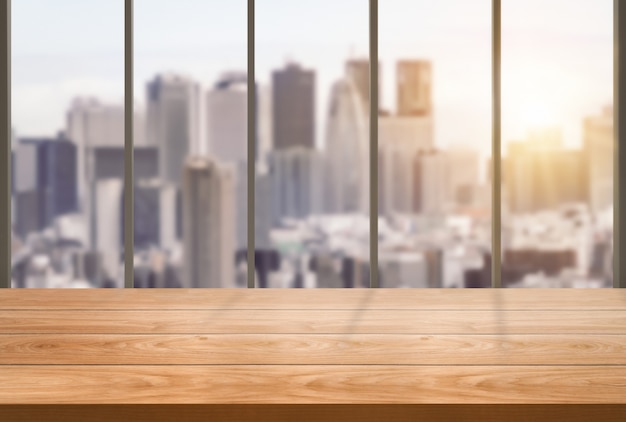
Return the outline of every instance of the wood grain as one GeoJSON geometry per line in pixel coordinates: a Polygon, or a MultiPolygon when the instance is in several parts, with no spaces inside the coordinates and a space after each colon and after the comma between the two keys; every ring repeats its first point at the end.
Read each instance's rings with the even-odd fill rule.
{"type": "MultiPolygon", "coordinates": [[[[408,290],[365,289],[349,290],[176,290],[98,290],[16,290],[0,291],[0,404],[135,404],[269,405],[274,404],[435,404],[474,405],[569,404],[626,404],[626,292],[615,289],[597,290],[408,290]]],[[[552,420],[565,420],[554,413],[552,420]]]]}
{"type": "Polygon", "coordinates": [[[506,310],[521,309],[578,310],[583,304],[586,310],[626,310],[626,289],[7,289],[0,292],[0,309],[31,309],[35,310],[54,309],[151,309],[155,310],[176,309],[339,309],[347,310],[360,309],[479,309],[486,310],[499,309],[506,310]]]}
{"type": "Polygon", "coordinates": [[[326,365],[304,366],[280,365],[252,366],[106,366],[4,366],[0,372],[0,404],[122,403],[169,404],[198,403],[235,404],[366,403],[379,404],[408,403],[494,404],[503,403],[571,403],[626,404],[626,366],[392,366],[326,365]]]}
{"type": "Polygon", "coordinates": [[[21,311],[7,310],[0,312],[0,334],[32,334],[36,333],[77,334],[227,334],[231,333],[270,334],[294,334],[305,333],[354,335],[359,334],[496,334],[500,335],[519,334],[626,334],[626,310],[612,311],[514,311],[502,310],[480,311],[472,310],[468,311],[356,310],[351,311],[331,310],[239,310],[101,311],[94,310],[76,311],[21,311]]]}
{"type": "Polygon", "coordinates": [[[519,335],[505,336],[483,335],[438,335],[434,336],[402,335],[246,335],[235,334],[221,335],[65,335],[22,335],[0,336],[0,365],[25,364],[76,364],[141,365],[146,363],[164,365],[349,365],[383,365],[392,363],[406,365],[445,365],[451,363],[458,365],[626,365],[626,336],[600,335],[519,335]]]}

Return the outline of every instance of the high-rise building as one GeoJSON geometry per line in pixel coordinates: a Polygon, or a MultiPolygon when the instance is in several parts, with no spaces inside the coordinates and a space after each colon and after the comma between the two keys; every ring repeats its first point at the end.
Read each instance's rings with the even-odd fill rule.
{"type": "Polygon", "coordinates": [[[77,211],[76,145],[61,134],[56,138],[21,138],[17,146],[15,157],[15,186],[17,202],[16,207],[16,216],[17,230],[19,234],[25,235],[29,232],[41,230],[50,225],[58,216],[77,211]]]}
{"type": "Polygon", "coordinates": [[[449,165],[448,158],[444,152],[435,150],[428,151],[419,151],[415,157],[413,171],[414,180],[413,185],[414,192],[413,199],[413,211],[419,214],[432,215],[440,215],[447,212],[450,200],[448,196],[449,176],[449,165]]]}
{"type": "MultiPolygon", "coordinates": [[[[105,104],[94,98],[76,98],[71,105],[67,113],[67,137],[77,145],[77,168],[78,192],[80,208],[83,212],[89,213],[89,193],[94,176],[93,169],[94,164],[93,149],[99,147],[123,147],[125,142],[125,121],[124,106],[115,104],[105,104]]],[[[134,144],[139,146],[145,144],[144,123],[143,115],[139,111],[135,111],[133,122],[134,144]]]]}
{"type": "Polygon", "coordinates": [[[207,123],[207,152],[221,162],[247,162],[247,74],[239,72],[233,72],[222,75],[212,90],[208,92],[206,97],[207,123]]]}
{"type": "Polygon", "coordinates": [[[186,160],[183,182],[183,225],[184,253],[183,284],[185,288],[200,287],[235,287],[235,246],[234,179],[232,167],[220,165],[208,157],[194,156],[186,160]]]}
{"type": "Polygon", "coordinates": [[[95,214],[93,242],[93,248],[101,257],[104,276],[115,280],[119,278],[121,271],[122,256],[121,255],[123,240],[123,214],[122,209],[123,191],[124,181],[119,179],[106,179],[98,181],[95,185],[95,190],[94,194],[95,200],[94,207],[96,211],[95,214]]]}
{"type": "Polygon", "coordinates": [[[379,204],[379,215],[387,215],[395,213],[411,213],[413,209],[413,196],[414,192],[412,171],[414,154],[404,146],[398,146],[386,144],[379,146],[378,192],[379,204]]]}
{"type": "Polygon", "coordinates": [[[420,60],[402,60],[397,63],[397,114],[401,116],[432,116],[433,109],[432,104],[432,70],[430,61],[420,60]]]}
{"type": "Polygon", "coordinates": [[[502,167],[506,182],[505,186],[511,212],[524,213],[556,208],[562,204],[586,202],[588,190],[587,185],[588,179],[584,170],[583,151],[567,149],[562,146],[559,132],[552,129],[543,131],[534,131],[529,134],[529,139],[521,142],[510,142],[507,149],[506,167],[502,167]]]}
{"type": "Polygon", "coordinates": [[[147,135],[149,143],[155,145],[159,148],[159,170],[162,181],[180,186],[185,161],[190,152],[198,152],[199,146],[199,103],[200,89],[198,84],[185,77],[174,74],[162,74],[155,77],[147,86],[147,135]]]}
{"type": "Polygon", "coordinates": [[[268,171],[262,171],[257,173],[255,187],[255,245],[255,249],[260,250],[271,250],[270,233],[272,222],[272,196],[270,175],[268,171]]]}
{"type": "Polygon", "coordinates": [[[585,158],[584,164],[588,179],[589,196],[589,200],[592,210],[596,212],[603,211],[613,206],[614,201],[613,197],[614,175],[614,140],[613,111],[612,107],[606,107],[600,115],[587,117],[584,121],[584,137],[583,146],[585,158]]]}
{"type": "Polygon", "coordinates": [[[428,116],[389,116],[379,116],[379,214],[384,215],[390,213],[410,213],[413,208],[413,160],[417,152],[433,149],[433,126],[432,119],[428,116]]]}
{"type": "Polygon", "coordinates": [[[294,63],[290,63],[284,69],[274,71],[272,77],[272,115],[273,149],[282,149],[299,146],[311,149],[315,147],[315,74],[313,70],[307,70],[294,63]]]}
{"type": "Polygon", "coordinates": [[[302,219],[322,211],[323,165],[323,156],[318,150],[299,147],[274,151],[269,156],[269,172],[270,172],[274,221],[277,222],[284,218],[291,218],[302,219]]]}
{"type": "MultiPolygon", "coordinates": [[[[96,147],[93,150],[94,164],[94,176],[95,180],[114,178],[124,179],[125,163],[125,146],[118,146],[96,147]]],[[[135,180],[145,180],[159,177],[158,166],[158,149],[153,146],[137,146],[133,148],[133,171],[135,180]]]]}
{"type": "Polygon", "coordinates": [[[401,147],[414,152],[431,149],[434,147],[434,130],[432,117],[424,116],[399,116],[389,115],[379,117],[379,145],[385,145],[401,147]]]}
{"type": "MultiPolygon", "coordinates": [[[[370,62],[368,58],[363,58],[361,59],[351,59],[346,62],[345,69],[345,74],[347,78],[352,80],[356,87],[360,97],[363,101],[366,108],[367,108],[370,101],[370,62]]],[[[383,103],[381,86],[382,80],[382,67],[379,61],[378,68],[378,101],[379,107],[383,103]]]]}
{"type": "Polygon", "coordinates": [[[369,209],[369,152],[368,119],[366,112],[362,105],[356,86],[351,79],[341,79],[334,83],[332,87],[327,121],[325,153],[327,169],[325,173],[326,179],[325,210],[330,213],[343,213],[358,212],[367,213],[369,209]]]}
{"type": "Polygon", "coordinates": [[[257,134],[256,155],[257,160],[262,162],[266,161],[268,155],[272,148],[273,139],[272,120],[272,91],[270,86],[256,84],[257,108],[257,121],[256,121],[258,130],[257,134]]]}
{"type": "Polygon", "coordinates": [[[146,249],[152,246],[158,246],[160,243],[160,221],[161,217],[160,196],[161,190],[157,180],[151,180],[147,181],[141,181],[134,186],[134,199],[133,203],[134,211],[134,222],[133,226],[134,234],[133,238],[135,250],[146,249]]]}
{"type": "Polygon", "coordinates": [[[448,157],[449,167],[449,191],[448,195],[452,203],[457,206],[468,206],[475,205],[479,202],[477,189],[479,184],[480,160],[478,151],[468,147],[455,146],[447,149],[446,153],[448,157]]]}
{"type": "Polygon", "coordinates": [[[159,204],[160,208],[159,233],[159,240],[161,248],[166,251],[172,251],[175,247],[179,238],[176,228],[178,214],[177,213],[177,202],[179,189],[175,186],[171,184],[162,184],[160,188],[159,204]]]}

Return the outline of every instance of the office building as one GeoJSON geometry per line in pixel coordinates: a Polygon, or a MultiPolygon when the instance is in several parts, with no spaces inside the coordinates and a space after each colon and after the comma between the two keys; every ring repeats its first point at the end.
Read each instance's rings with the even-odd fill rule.
{"type": "Polygon", "coordinates": [[[323,177],[324,166],[322,154],[317,150],[300,147],[274,151],[270,153],[269,162],[269,170],[271,181],[272,201],[274,220],[277,223],[285,218],[303,219],[313,214],[317,214],[322,211],[323,177]]]}
{"type": "MultiPolygon", "coordinates": [[[[124,106],[120,104],[106,104],[93,97],[76,98],[72,103],[67,113],[66,129],[67,137],[77,145],[77,169],[78,191],[80,210],[89,213],[89,195],[90,185],[94,176],[93,170],[94,158],[91,153],[94,148],[101,147],[123,147],[125,142],[125,117],[124,106]]],[[[145,145],[144,115],[136,109],[133,120],[133,129],[134,145],[139,146],[145,145]]]]}
{"type": "MultiPolygon", "coordinates": [[[[356,86],[359,96],[363,102],[364,107],[369,110],[370,97],[370,62],[368,58],[362,58],[360,59],[351,59],[346,62],[345,69],[345,74],[346,78],[351,79],[356,86]]],[[[379,107],[383,102],[381,86],[382,80],[382,67],[379,61],[378,68],[378,101],[379,107]]]]}
{"type": "Polygon", "coordinates": [[[75,212],[77,208],[77,188],[76,165],[77,153],[75,144],[61,134],[56,138],[21,138],[17,146],[15,153],[14,185],[16,193],[16,227],[18,234],[24,236],[30,232],[39,231],[52,224],[55,219],[62,215],[75,212]]]}
{"type": "Polygon", "coordinates": [[[315,74],[313,70],[304,69],[295,63],[289,63],[284,69],[274,71],[272,75],[272,116],[273,148],[278,150],[298,146],[311,149],[315,147],[315,124],[316,120],[315,105],[315,74]]]}
{"type": "Polygon", "coordinates": [[[612,207],[614,202],[613,196],[614,186],[614,140],[613,107],[606,107],[600,115],[587,117],[584,121],[583,147],[585,159],[584,166],[588,176],[589,200],[591,208],[594,212],[600,212],[612,207]]]}
{"type": "Polygon", "coordinates": [[[95,190],[94,194],[95,200],[95,216],[93,238],[93,252],[97,252],[101,256],[102,267],[105,278],[118,279],[121,272],[123,236],[123,209],[122,205],[124,181],[117,179],[107,179],[98,181],[95,185],[95,190]]]}
{"type": "Polygon", "coordinates": [[[413,183],[413,154],[402,146],[379,145],[378,160],[379,165],[378,172],[378,191],[379,215],[390,215],[396,213],[410,214],[413,209],[413,196],[414,192],[413,183]]]}
{"type": "Polygon", "coordinates": [[[418,60],[402,60],[397,63],[397,72],[396,76],[397,90],[397,114],[401,116],[432,116],[433,112],[432,99],[432,69],[430,61],[418,60]]]}
{"type": "Polygon", "coordinates": [[[232,72],[223,75],[214,86],[206,95],[207,131],[207,137],[206,141],[208,153],[220,162],[247,162],[247,74],[239,72],[232,72]]]}
{"type": "Polygon", "coordinates": [[[159,168],[161,180],[166,183],[171,183],[180,186],[185,161],[192,151],[196,153],[199,149],[199,100],[200,90],[199,85],[187,78],[176,74],[162,74],[156,76],[147,86],[147,136],[150,144],[157,146],[159,150],[159,168]]]}
{"type": "Polygon", "coordinates": [[[509,209],[515,213],[524,213],[552,209],[564,204],[573,203],[587,203],[589,181],[584,168],[584,159],[582,150],[567,149],[562,146],[559,132],[554,130],[530,132],[528,140],[520,142],[512,142],[508,144],[506,167],[502,168],[505,175],[509,209]]]}
{"type": "Polygon", "coordinates": [[[327,168],[325,174],[325,210],[329,213],[345,213],[356,212],[367,213],[369,209],[369,150],[368,119],[365,110],[362,106],[356,85],[349,79],[341,79],[334,83],[332,87],[327,119],[325,152],[327,168]]]}
{"type": "Polygon", "coordinates": [[[431,118],[427,116],[390,116],[379,116],[379,215],[385,215],[391,213],[410,213],[413,208],[413,195],[415,190],[413,184],[413,162],[415,155],[418,151],[424,151],[432,149],[434,144],[433,137],[433,123],[431,118]]]}
{"type": "Polygon", "coordinates": [[[413,172],[413,211],[419,214],[434,216],[444,214],[448,211],[450,202],[449,193],[449,163],[447,155],[444,152],[436,150],[431,150],[427,151],[421,151],[417,153],[414,159],[413,172]]]}
{"type": "MultiPolygon", "coordinates": [[[[97,147],[93,148],[94,166],[94,176],[95,180],[99,180],[113,178],[124,179],[125,163],[125,149],[123,145],[120,146],[111,146],[97,147]]],[[[158,166],[159,164],[157,147],[151,146],[137,146],[133,148],[133,158],[134,162],[133,167],[134,176],[135,180],[146,180],[156,178],[159,176],[158,166]]]]}
{"type": "Polygon", "coordinates": [[[455,146],[447,149],[446,154],[448,158],[449,168],[449,179],[448,196],[453,205],[459,207],[465,207],[478,204],[480,200],[478,193],[480,164],[480,159],[478,151],[468,147],[455,146]]]}
{"type": "Polygon", "coordinates": [[[235,270],[235,218],[234,177],[232,168],[220,165],[208,157],[195,156],[187,159],[185,167],[182,192],[183,208],[183,236],[184,252],[183,284],[185,288],[199,287],[235,287],[235,270]]]}

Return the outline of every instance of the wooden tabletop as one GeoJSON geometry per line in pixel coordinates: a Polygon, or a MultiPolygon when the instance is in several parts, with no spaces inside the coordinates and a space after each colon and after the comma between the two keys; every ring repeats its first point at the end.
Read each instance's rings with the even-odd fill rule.
{"type": "Polygon", "coordinates": [[[34,290],[11,289],[0,291],[0,404],[444,404],[626,404],[626,289],[316,289],[223,289],[154,289],[34,290]]]}

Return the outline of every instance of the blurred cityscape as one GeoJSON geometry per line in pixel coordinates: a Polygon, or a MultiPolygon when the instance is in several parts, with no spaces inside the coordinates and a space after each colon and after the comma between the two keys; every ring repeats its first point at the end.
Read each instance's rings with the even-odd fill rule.
{"type": "MultiPolygon", "coordinates": [[[[65,128],[42,137],[22,136],[16,127],[12,138],[12,287],[123,287],[124,253],[134,253],[135,287],[246,287],[248,233],[247,73],[227,70],[209,88],[181,73],[160,73],[146,83],[146,109],[134,109],[134,251],[124,251],[124,106],[80,96],[67,109],[65,128]]],[[[257,287],[368,287],[370,275],[369,187],[369,59],[350,58],[345,62],[344,75],[330,86],[323,147],[316,144],[316,71],[292,60],[274,70],[268,87],[257,82],[255,182],[255,270],[257,287]]],[[[378,188],[379,220],[379,275],[381,287],[489,287],[491,283],[491,162],[470,145],[441,148],[434,141],[434,116],[437,111],[431,94],[437,77],[431,61],[407,58],[396,62],[396,110],[379,110],[378,188]]],[[[609,287],[612,283],[613,180],[613,122],[611,105],[584,119],[582,148],[564,147],[559,127],[530,127],[526,139],[508,140],[502,160],[502,279],[506,287],[609,287]]]]}

